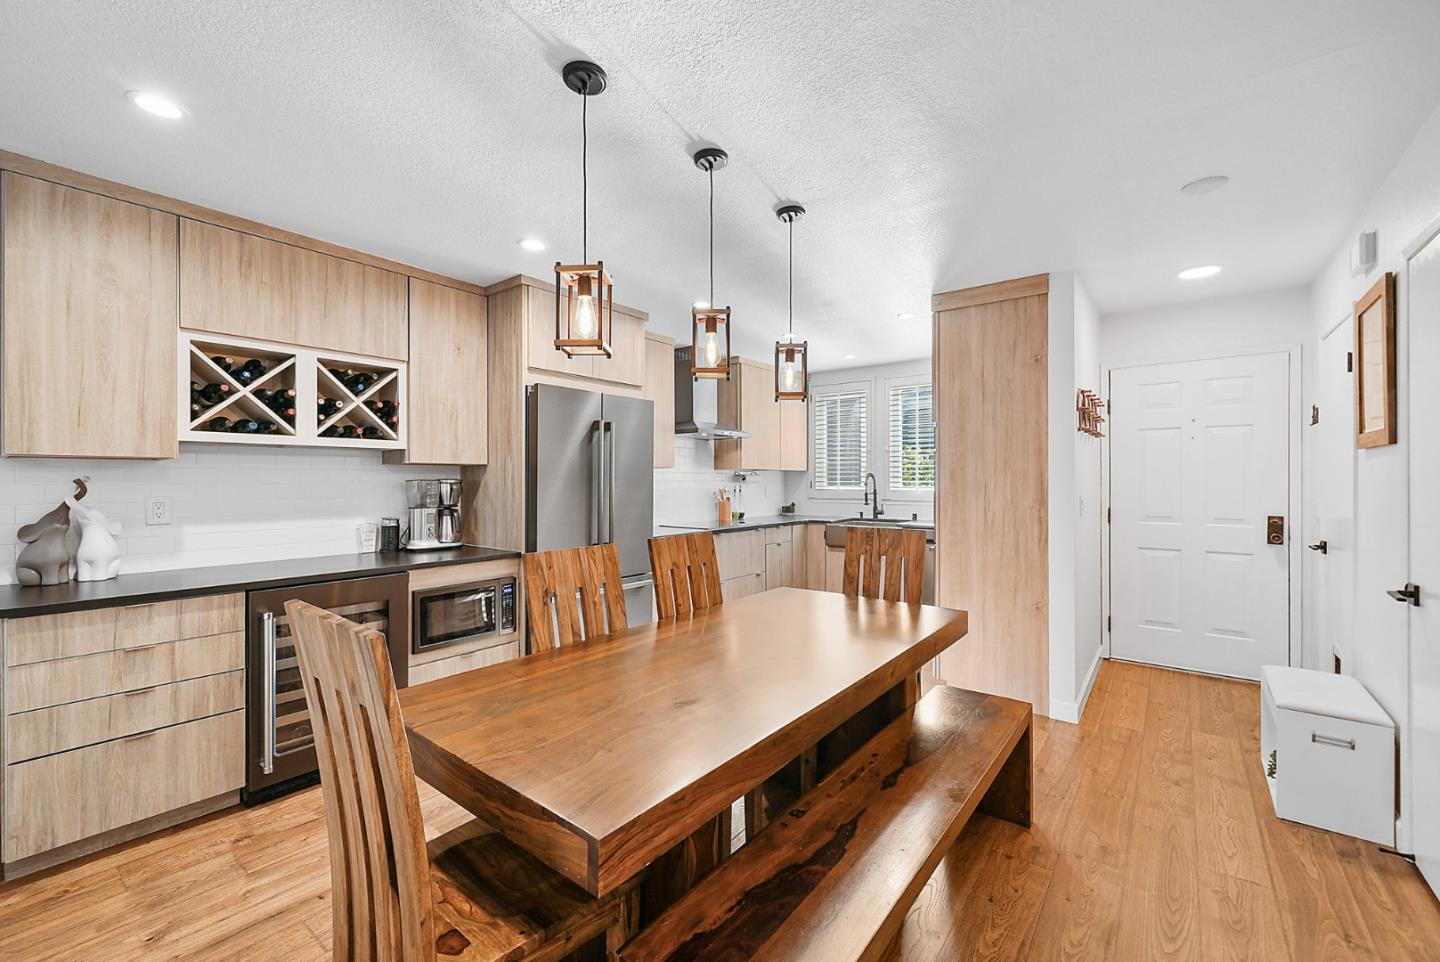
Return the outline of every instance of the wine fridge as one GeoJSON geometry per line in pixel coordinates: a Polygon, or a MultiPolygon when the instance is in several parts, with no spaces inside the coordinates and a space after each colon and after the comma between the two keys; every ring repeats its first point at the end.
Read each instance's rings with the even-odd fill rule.
{"type": "Polygon", "coordinates": [[[247,649],[247,772],[243,798],[250,805],[319,781],[313,734],[293,639],[284,606],[288,600],[302,600],[385,634],[397,688],[407,685],[409,645],[409,581],[404,574],[339,581],[254,592],[248,594],[247,649]]]}

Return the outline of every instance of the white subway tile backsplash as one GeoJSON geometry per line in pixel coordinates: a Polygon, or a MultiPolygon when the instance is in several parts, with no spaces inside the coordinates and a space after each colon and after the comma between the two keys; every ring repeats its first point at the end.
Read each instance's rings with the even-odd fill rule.
{"type": "Polygon", "coordinates": [[[753,516],[777,514],[785,495],[784,473],[776,471],[755,472],[744,482],[733,481],[733,472],[714,468],[714,442],[676,438],[675,467],[655,470],[655,520],[657,525],[712,522],[716,513],[714,491],[718,488],[740,487],[740,503],[734,507],[753,516]]]}
{"type": "MultiPolygon", "coordinates": [[[[148,462],[0,458],[0,583],[13,582],[18,528],[38,518],[72,493],[71,479],[88,474],[90,492],[84,502],[121,521],[122,573],[348,553],[358,550],[357,525],[387,516],[402,516],[404,479],[459,477],[457,467],[384,465],[379,452],[305,451],[186,443],[177,459],[148,462]],[[170,501],[171,525],[145,526],[145,500],[154,497],[170,501]]],[[[79,531],[72,525],[72,545],[79,531]]]]}

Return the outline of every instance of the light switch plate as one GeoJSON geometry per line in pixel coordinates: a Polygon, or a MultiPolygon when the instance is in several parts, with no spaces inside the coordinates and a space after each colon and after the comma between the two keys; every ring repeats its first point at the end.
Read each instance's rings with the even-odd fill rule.
{"type": "Polygon", "coordinates": [[[145,524],[150,525],[170,525],[170,515],[168,499],[150,498],[146,502],[145,524]]]}

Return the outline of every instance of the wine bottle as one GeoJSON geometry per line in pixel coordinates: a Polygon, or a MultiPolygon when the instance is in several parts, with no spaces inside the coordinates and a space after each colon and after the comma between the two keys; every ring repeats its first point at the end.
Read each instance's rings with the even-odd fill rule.
{"type": "Polygon", "coordinates": [[[361,433],[362,438],[370,440],[377,440],[383,437],[379,429],[373,425],[367,425],[362,428],[361,433]]]}
{"type": "Polygon", "coordinates": [[[347,388],[354,394],[359,395],[369,388],[374,383],[374,376],[369,372],[361,371],[359,372],[351,372],[349,377],[343,382],[347,388]]]}
{"type": "Polygon", "coordinates": [[[321,437],[336,437],[339,435],[338,426],[332,425],[319,432],[321,437]]]}
{"type": "Polygon", "coordinates": [[[259,432],[260,428],[260,423],[252,419],[242,418],[233,422],[230,427],[230,431],[234,433],[247,434],[254,434],[259,432]]]}
{"type": "Polygon", "coordinates": [[[232,357],[216,355],[209,358],[215,365],[227,373],[232,373],[234,365],[234,360],[232,357]]]}
{"type": "Polygon", "coordinates": [[[217,383],[210,383],[205,385],[198,391],[200,400],[211,405],[217,404],[231,393],[232,389],[229,384],[217,383]]]}
{"type": "Polygon", "coordinates": [[[267,367],[264,362],[259,359],[252,358],[247,360],[241,370],[250,372],[252,377],[258,377],[267,371],[267,367]]]}
{"type": "Polygon", "coordinates": [[[230,430],[231,426],[231,422],[229,418],[221,416],[210,419],[206,423],[203,429],[207,431],[218,432],[225,432],[230,430]]]}

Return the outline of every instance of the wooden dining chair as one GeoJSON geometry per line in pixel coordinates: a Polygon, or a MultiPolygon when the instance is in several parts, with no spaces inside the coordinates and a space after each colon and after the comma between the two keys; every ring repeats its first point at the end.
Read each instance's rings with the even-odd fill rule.
{"type": "Polygon", "coordinates": [[[329,840],[332,884],[333,958],[339,962],[497,962],[557,960],[603,934],[612,959],[621,944],[633,935],[639,881],[610,896],[595,898],[477,819],[426,844],[413,766],[383,634],[296,599],[285,603],[314,730],[329,840]]]}
{"type": "Polygon", "coordinates": [[[651,538],[649,544],[658,620],[666,620],[720,604],[723,600],[713,533],[707,532],[651,538]]]}
{"type": "Polygon", "coordinates": [[[629,628],[616,545],[605,544],[594,546],[530,553],[523,556],[523,577],[532,652],[548,650],[629,628]]]}
{"type": "Polygon", "coordinates": [[[926,544],[926,535],[922,530],[855,526],[848,529],[842,575],[842,594],[919,604],[922,600],[926,544]]]}

